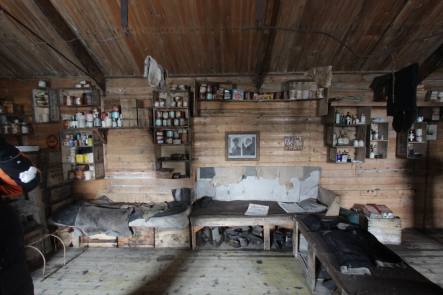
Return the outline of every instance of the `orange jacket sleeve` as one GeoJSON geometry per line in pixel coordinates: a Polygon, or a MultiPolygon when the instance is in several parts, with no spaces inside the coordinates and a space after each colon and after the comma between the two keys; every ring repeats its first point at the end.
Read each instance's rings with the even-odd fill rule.
{"type": "Polygon", "coordinates": [[[4,196],[13,197],[18,197],[22,195],[23,191],[21,187],[10,177],[1,169],[0,170],[0,181],[1,179],[0,188],[0,195],[4,196]]]}

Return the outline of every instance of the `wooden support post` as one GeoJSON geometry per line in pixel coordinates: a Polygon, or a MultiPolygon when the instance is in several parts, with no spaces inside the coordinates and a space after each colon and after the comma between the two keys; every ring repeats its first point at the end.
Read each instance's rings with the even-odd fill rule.
{"type": "Polygon", "coordinates": [[[50,0],[34,0],[35,3],[40,10],[46,17],[48,19],[52,26],[62,39],[66,42],[82,65],[86,70],[87,74],[94,80],[101,89],[105,92],[105,77],[97,63],[88,50],[59,12],[53,5],[50,0]]]}
{"type": "Polygon", "coordinates": [[[299,237],[300,235],[299,230],[299,226],[298,221],[295,221],[295,227],[293,231],[293,255],[296,257],[298,257],[299,253],[299,237]]]}
{"type": "Polygon", "coordinates": [[[263,225],[263,229],[264,245],[264,250],[270,250],[271,248],[271,239],[270,232],[271,226],[266,224],[267,225],[263,225]]]}
{"type": "Polygon", "coordinates": [[[317,275],[317,261],[314,247],[309,246],[308,248],[308,252],[307,273],[307,282],[312,292],[314,293],[316,287],[317,275]]]}
{"type": "Polygon", "coordinates": [[[198,231],[199,231],[204,227],[200,226],[191,226],[191,243],[192,250],[196,250],[197,248],[197,239],[196,235],[198,231]]]}
{"type": "Polygon", "coordinates": [[[443,66],[443,43],[428,57],[427,57],[425,61],[420,65],[419,70],[419,82],[421,82],[433,72],[443,66]]]}
{"type": "Polygon", "coordinates": [[[264,0],[256,0],[256,16],[257,30],[261,32],[262,39],[257,48],[257,54],[256,73],[255,82],[257,91],[261,90],[265,75],[269,72],[272,55],[272,51],[274,46],[276,34],[275,26],[276,26],[280,8],[280,0],[269,0],[265,2],[264,0]],[[271,11],[270,15],[266,13],[268,9],[271,11]]]}

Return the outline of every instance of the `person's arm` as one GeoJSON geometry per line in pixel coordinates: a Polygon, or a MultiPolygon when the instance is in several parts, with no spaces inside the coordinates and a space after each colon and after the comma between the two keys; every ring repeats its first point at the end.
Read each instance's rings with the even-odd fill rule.
{"type": "Polygon", "coordinates": [[[36,167],[34,167],[29,159],[18,151],[15,147],[7,143],[4,139],[0,138],[0,194],[9,197],[18,197],[24,193],[22,192],[29,192],[40,184],[40,177],[39,172],[36,167]]]}

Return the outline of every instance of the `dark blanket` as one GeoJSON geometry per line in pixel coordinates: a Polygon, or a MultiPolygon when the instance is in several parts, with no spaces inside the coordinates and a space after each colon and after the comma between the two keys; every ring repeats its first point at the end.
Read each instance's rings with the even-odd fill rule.
{"type": "MultiPolygon", "coordinates": [[[[146,204],[113,203],[108,199],[103,197],[98,199],[94,203],[88,202],[78,202],[64,208],[54,213],[50,219],[51,222],[57,225],[68,226],[73,226],[77,227],[87,235],[91,235],[103,233],[113,236],[129,236],[132,234],[129,227],[129,222],[139,218],[143,218],[145,212],[152,205],[146,204]]],[[[168,202],[165,206],[165,210],[153,214],[152,217],[159,217],[168,216],[181,213],[187,209],[188,205],[183,202],[174,201],[168,202]]]]}
{"type": "Polygon", "coordinates": [[[394,253],[378,241],[372,234],[365,230],[361,229],[359,225],[351,224],[347,223],[343,217],[325,217],[320,215],[308,214],[297,218],[311,231],[320,233],[321,237],[330,253],[334,256],[338,264],[336,267],[345,266],[353,268],[365,267],[371,270],[377,267],[377,261],[385,262],[396,264],[400,263],[401,259],[394,253]]]}
{"type": "Polygon", "coordinates": [[[413,123],[415,122],[417,116],[416,95],[417,86],[419,82],[418,75],[419,64],[413,64],[393,74],[389,74],[378,77],[375,78],[370,86],[374,93],[374,98],[376,99],[387,97],[387,116],[394,116],[393,125],[394,130],[398,132],[403,131],[408,131],[413,123]]]}
{"type": "Polygon", "coordinates": [[[286,215],[287,213],[279,206],[277,202],[269,201],[222,201],[214,200],[209,197],[204,197],[197,200],[192,206],[192,211],[190,216],[194,217],[206,215],[234,215],[243,216],[247,209],[250,203],[269,206],[269,210],[268,215],[286,215]]]}

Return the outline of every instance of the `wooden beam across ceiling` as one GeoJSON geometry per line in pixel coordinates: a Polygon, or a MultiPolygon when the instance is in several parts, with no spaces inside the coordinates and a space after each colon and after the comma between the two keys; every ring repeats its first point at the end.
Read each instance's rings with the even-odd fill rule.
{"type": "Polygon", "coordinates": [[[47,18],[55,30],[64,41],[66,41],[81,64],[86,70],[88,76],[92,78],[103,91],[105,91],[105,77],[97,63],[80,39],[78,38],[69,25],[58,11],[53,5],[50,0],[34,0],[35,3],[47,18]]]}
{"type": "Polygon", "coordinates": [[[263,84],[265,75],[269,72],[271,62],[272,52],[276,36],[276,26],[279,14],[280,6],[280,0],[256,0],[256,21],[257,29],[261,34],[261,40],[257,49],[257,61],[255,75],[256,73],[255,84],[258,92],[263,84]],[[268,11],[272,12],[268,17],[268,11]]]}
{"type": "Polygon", "coordinates": [[[426,78],[432,73],[443,66],[443,42],[430,56],[426,58],[419,68],[419,80],[420,82],[424,80],[426,78]]]}

